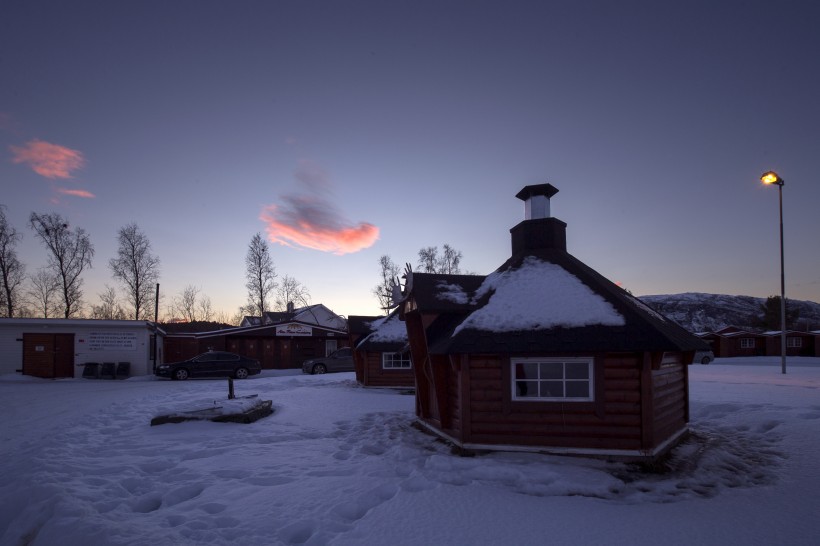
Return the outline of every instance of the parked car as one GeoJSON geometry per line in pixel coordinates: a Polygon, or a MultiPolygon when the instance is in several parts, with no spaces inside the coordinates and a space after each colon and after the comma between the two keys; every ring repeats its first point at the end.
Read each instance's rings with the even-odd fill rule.
{"type": "Polygon", "coordinates": [[[700,351],[695,353],[693,360],[693,363],[698,363],[706,365],[715,359],[713,351],[700,351]]]}
{"type": "Polygon", "coordinates": [[[168,377],[175,380],[182,380],[199,377],[233,377],[237,379],[244,379],[251,375],[259,374],[261,370],[261,364],[256,360],[228,352],[220,351],[210,351],[187,360],[173,363],[163,364],[156,368],[155,375],[162,377],[168,377]]]}
{"type": "Polygon", "coordinates": [[[304,361],[302,365],[302,372],[308,374],[322,374],[330,372],[354,371],[354,364],[352,350],[351,348],[341,348],[322,358],[315,358],[304,361]]]}

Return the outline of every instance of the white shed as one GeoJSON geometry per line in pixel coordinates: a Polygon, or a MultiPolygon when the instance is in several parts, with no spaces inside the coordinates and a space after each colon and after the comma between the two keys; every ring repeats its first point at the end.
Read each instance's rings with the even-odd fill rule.
{"type": "Polygon", "coordinates": [[[117,320],[10,318],[0,318],[0,374],[18,373],[46,378],[83,377],[84,370],[122,377],[152,374],[155,364],[161,364],[164,333],[151,322],[132,320],[117,320]]]}

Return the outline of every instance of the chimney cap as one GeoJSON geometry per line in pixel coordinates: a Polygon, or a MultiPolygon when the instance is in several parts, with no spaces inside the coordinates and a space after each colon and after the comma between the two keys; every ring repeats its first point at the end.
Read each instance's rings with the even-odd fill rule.
{"type": "Polygon", "coordinates": [[[543,183],[545,184],[529,185],[525,187],[516,194],[516,197],[525,201],[531,197],[543,195],[548,199],[555,195],[559,190],[549,183],[543,183]]]}

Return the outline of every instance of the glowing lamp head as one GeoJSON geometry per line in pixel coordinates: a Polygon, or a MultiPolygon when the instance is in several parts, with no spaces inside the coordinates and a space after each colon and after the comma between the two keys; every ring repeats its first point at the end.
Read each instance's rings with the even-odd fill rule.
{"type": "Polygon", "coordinates": [[[780,178],[778,174],[773,171],[768,171],[761,176],[760,179],[763,184],[770,185],[777,185],[782,186],[784,183],[784,179],[780,178]]]}

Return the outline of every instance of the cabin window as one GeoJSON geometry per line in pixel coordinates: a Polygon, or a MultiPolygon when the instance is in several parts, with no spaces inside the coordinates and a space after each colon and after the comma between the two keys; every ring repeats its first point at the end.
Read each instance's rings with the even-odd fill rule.
{"type": "Polygon", "coordinates": [[[337,340],[333,339],[335,340],[326,340],[325,343],[325,356],[329,356],[332,353],[337,350],[337,340]]]}
{"type": "Polygon", "coordinates": [[[382,353],[382,369],[410,369],[412,366],[409,354],[391,352],[393,353],[382,353]]]}
{"type": "Polygon", "coordinates": [[[753,338],[742,338],[740,341],[740,347],[744,349],[750,349],[755,347],[755,339],[753,338]]]}
{"type": "Polygon", "coordinates": [[[543,401],[592,401],[594,397],[593,372],[593,358],[521,358],[511,359],[512,373],[512,400],[543,401]]]}
{"type": "Polygon", "coordinates": [[[802,338],[796,337],[790,337],[792,338],[787,338],[786,343],[787,347],[792,348],[798,348],[802,347],[802,338]]]}

